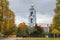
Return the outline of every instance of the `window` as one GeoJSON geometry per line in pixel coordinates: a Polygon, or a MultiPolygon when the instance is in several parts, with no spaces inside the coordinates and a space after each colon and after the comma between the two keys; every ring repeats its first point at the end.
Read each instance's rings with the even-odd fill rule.
{"type": "Polygon", "coordinates": [[[31,17],[33,14],[33,12],[31,12],[31,17]]]}
{"type": "Polygon", "coordinates": [[[31,23],[33,23],[33,18],[31,18],[31,23]]]}

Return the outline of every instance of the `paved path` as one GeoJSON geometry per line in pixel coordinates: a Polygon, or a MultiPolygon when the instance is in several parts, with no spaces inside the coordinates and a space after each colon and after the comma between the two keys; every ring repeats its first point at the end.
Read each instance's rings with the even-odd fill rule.
{"type": "Polygon", "coordinates": [[[0,40],[26,40],[23,38],[1,38],[0,40]]]}
{"type": "Polygon", "coordinates": [[[17,38],[0,38],[0,40],[15,40],[17,38]]]}

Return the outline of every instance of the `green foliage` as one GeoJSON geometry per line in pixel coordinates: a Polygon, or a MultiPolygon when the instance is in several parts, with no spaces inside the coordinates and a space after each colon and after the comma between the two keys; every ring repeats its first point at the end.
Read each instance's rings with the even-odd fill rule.
{"type": "Polygon", "coordinates": [[[0,0],[0,7],[2,7],[2,9],[0,9],[0,29],[1,33],[3,33],[5,35],[10,35],[15,33],[16,35],[16,31],[15,20],[15,16],[14,12],[12,12],[9,8],[9,4],[7,3],[10,3],[6,0],[0,0]],[[1,4],[2,2],[2,6],[1,4]],[[3,27],[2,28],[2,26],[3,26],[3,27]]]}
{"type": "MultiPolygon", "coordinates": [[[[31,28],[32,31],[30,35],[30,36],[35,37],[41,36],[43,34],[44,34],[44,31],[42,27],[35,25],[37,26],[31,28]],[[33,31],[32,29],[33,28],[33,31]]],[[[44,35],[43,35],[43,36],[44,36],[44,35]]]]}
{"type": "Polygon", "coordinates": [[[14,24],[13,26],[10,26],[9,31],[9,33],[15,35],[16,35],[17,28],[14,24]],[[15,34],[13,34],[13,33],[14,33],[15,34]]]}
{"type": "Polygon", "coordinates": [[[51,33],[54,34],[60,34],[59,30],[55,29],[53,29],[51,33]]]}
{"type": "MultiPolygon", "coordinates": [[[[57,1],[55,10],[55,14],[53,20],[53,26],[51,27],[55,27],[54,28],[59,30],[60,32],[60,0],[55,0],[57,1]]],[[[53,30],[53,29],[52,28],[52,30],[53,30]]]]}
{"type": "Polygon", "coordinates": [[[28,27],[29,26],[25,25],[23,30],[22,31],[19,26],[17,29],[17,36],[28,36],[28,27]]]}
{"type": "Polygon", "coordinates": [[[10,26],[9,30],[7,30],[5,29],[2,33],[6,36],[12,35],[16,35],[16,33],[17,29],[16,31],[17,27],[15,26],[11,27],[10,26]]]}
{"type": "Polygon", "coordinates": [[[30,34],[37,30],[35,27],[30,27],[29,25],[28,29],[29,33],[30,34]]]}
{"type": "Polygon", "coordinates": [[[60,0],[56,0],[59,4],[60,4],[60,0]]]}

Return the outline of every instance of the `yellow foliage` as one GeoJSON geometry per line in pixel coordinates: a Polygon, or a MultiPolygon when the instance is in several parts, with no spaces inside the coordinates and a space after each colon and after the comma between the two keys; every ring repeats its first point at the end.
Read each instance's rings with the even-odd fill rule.
{"type": "Polygon", "coordinates": [[[2,21],[0,21],[0,25],[2,26],[2,25],[7,28],[4,30],[3,28],[4,32],[6,30],[7,31],[12,30],[9,28],[14,26],[11,26],[15,24],[15,17],[14,12],[11,11],[8,6],[8,1],[6,0],[0,0],[0,7],[1,5],[2,9],[0,9],[0,14],[4,14],[2,16],[6,18],[0,18],[4,20],[2,21]],[[1,23],[5,22],[4,23],[4,24],[1,23]]]}

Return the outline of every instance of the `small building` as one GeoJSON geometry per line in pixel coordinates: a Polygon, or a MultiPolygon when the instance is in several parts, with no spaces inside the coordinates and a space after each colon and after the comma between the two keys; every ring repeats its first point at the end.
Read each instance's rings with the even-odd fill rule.
{"type": "Polygon", "coordinates": [[[44,29],[44,32],[48,32],[49,34],[49,26],[50,28],[49,24],[44,23],[38,23],[40,24],[36,24],[44,29]]]}
{"type": "Polygon", "coordinates": [[[43,28],[45,35],[46,33],[45,37],[48,38],[49,30],[49,26],[50,28],[49,24],[43,23],[39,23],[41,24],[36,24],[39,26],[43,28]]]}

